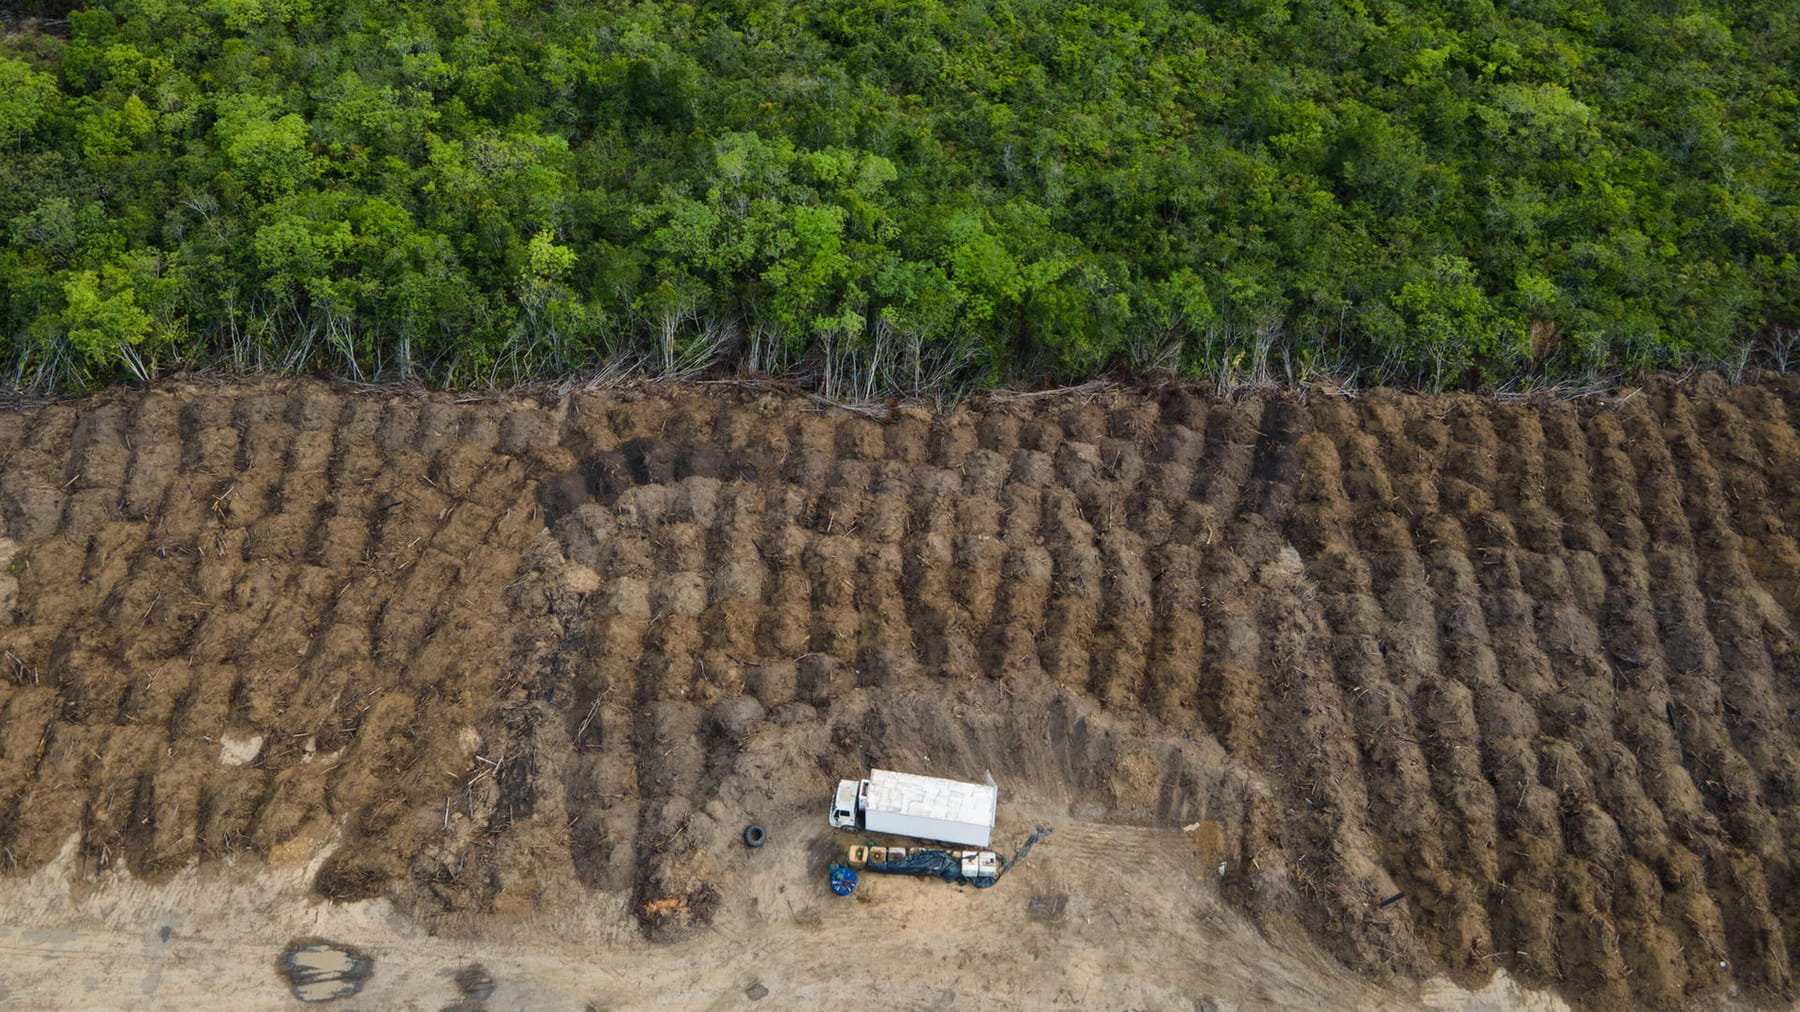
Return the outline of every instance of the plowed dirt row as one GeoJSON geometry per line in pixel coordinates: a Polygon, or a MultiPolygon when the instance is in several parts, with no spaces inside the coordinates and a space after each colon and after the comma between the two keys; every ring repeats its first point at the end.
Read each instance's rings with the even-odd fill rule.
{"type": "Polygon", "coordinates": [[[30,876],[77,838],[76,875],[119,869],[155,882],[231,854],[289,869],[317,865],[311,888],[336,901],[383,897],[433,931],[523,919],[570,883],[625,904],[651,939],[690,937],[743,887],[731,842],[747,820],[804,819],[834,780],[878,764],[997,781],[1082,821],[1163,831],[1210,819],[1225,829],[1223,899],[1276,936],[1296,922],[1349,967],[1389,984],[1443,973],[1473,987],[1498,969],[1598,1007],[1792,1000],[1800,919],[1797,619],[1800,615],[1800,383],[1662,385],[1604,400],[1501,404],[1473,397],[1270,395],[1226,402],[1179,390],[999,399],[940,416],[897,410],[882,420],[726,386],[581,393],[548,403],[340,389],[311,381],[168,387],[0,414],[0,874],[30,876]]]}

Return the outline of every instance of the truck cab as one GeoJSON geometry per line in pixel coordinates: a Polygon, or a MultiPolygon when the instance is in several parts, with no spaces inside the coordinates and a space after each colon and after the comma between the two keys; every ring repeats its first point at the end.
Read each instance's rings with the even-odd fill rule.
{"type": "Polygon", "coordinates": [[[859,795],[866,792],[868,781],[843,780],[839,782],[829,820],[830,826],[840,829],[859,829],[858,811],[859,807],[859,795]]]}

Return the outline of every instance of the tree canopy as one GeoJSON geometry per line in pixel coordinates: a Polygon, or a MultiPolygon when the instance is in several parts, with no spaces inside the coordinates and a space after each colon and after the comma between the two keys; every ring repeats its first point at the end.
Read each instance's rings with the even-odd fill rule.
{"type": "Polygon", "coordinates": [[[815,378],[833,395],[874,395],[950,384],[1073,380],[1120,368],[1231,378],[1345,375],[1442,387],[1732,362],[1800,327],[1800,11],[1780,2],[1292,0],[1065,2],[1061,0],[546,3],[517,0],[99,0],[69,11],[65,35],[17,26],[0,40],[0,363],[13,386],[68,389],[208,364],[487,384],[620,365],[676,376],[716,365],[815,378]]]}

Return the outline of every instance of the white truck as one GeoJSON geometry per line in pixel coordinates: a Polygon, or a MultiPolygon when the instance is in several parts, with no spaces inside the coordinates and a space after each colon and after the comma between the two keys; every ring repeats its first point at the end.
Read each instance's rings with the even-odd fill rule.
{"type": "Polygon", "coordinates": [[[886,833],[977,848],[989,846],[997,811],[998,787],[873,768],[868,779],[839,781],[828,821],[834,828],[886,833]]]}

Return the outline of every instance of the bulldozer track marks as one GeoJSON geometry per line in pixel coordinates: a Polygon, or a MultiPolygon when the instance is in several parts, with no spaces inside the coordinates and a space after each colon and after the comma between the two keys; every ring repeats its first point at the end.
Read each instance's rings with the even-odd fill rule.
{"type": "Polygon", "coordinates": [[[341,836],[314,885],[336,899],[393,894],[421,909],[498,911],[530,902],[549,853],[589,888],[627,895],[650,932],[704,924],[725,880],[707,855],[708,810],[739,801],[760,772],[759,727],[817,727],[819,780],[880,761],[1010,777],[1084,818],[1145,828],[1061,826],[1045,852],[1073,862],[1193,858],[1179,826],[1215,819],[1237,866],[1224,893],[1259,916],[1298,916],[1338,958],[1367,973],[1480,977],[1496,967],[1618,1007],[1687,1001],[1734,986],[1777,997],[1793,990],[1800,872],[1787,841],[1799,836],[1800,550],[1800,383],[1773,378],[1748,386],[1660,384],[1611,400],[1504,403],[1463,396],[1265,394],[1227,402],[1176,389],[987,402],[937,416],[897,411],[886,423],[757,392],[675,387],[572,395],[556,403],[353,390],[307,381],[166,387],[0,414],[0,874],[32,871],[79,833],[83,862],[153,877],[234,850],[294,862],[341,836]]]}

